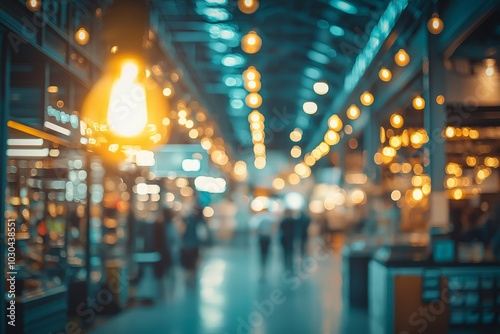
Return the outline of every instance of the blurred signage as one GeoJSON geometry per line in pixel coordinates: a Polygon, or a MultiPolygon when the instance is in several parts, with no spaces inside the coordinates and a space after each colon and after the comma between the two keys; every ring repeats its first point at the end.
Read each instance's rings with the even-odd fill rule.
{"type": "Polygon", "coordinates": [[[69,114],[50,105],[48,105],[45,111],[44,128],[65,136],[70,138],[76,135],[80,135],[79,127],[80,123],[79,117],[75,114],[69,114]]]}
{"type": "Polygon", "coordinates": [[[318,170],[316,174],[316,181],[317,183],[333,185],[340,185],[341,181],[342,172],[340,168],[338,167],[333,167],[329,168],[323,168],[318,170]]]}
{"type": "Polygon", "coordinates": [[[154,165],[152,167],[152,172],[158,177],[181,176],[194,178],[201,175],[209,175],[209,162],[208,155],[201,145],[196,144],[176,145],[164,145],[154,151],[155,161],[154,165]]]}
{"type": "Polygon", "coordinates": [[[196,159],[186,159],[182,161],[182,169],[186,172],[196,172],[200,171],[201,165],[201,164],[200,160],[196,159]]]}

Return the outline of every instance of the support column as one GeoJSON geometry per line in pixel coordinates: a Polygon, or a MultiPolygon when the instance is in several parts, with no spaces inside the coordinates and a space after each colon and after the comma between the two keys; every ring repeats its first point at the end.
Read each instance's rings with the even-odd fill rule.
{"type": "Polygon", "coordinates": [[[4,74],[3,78],[0,79],[0,101],[3,101],[0,105],[0,151],[1,155],[0,164],[0,188],[3,193],[1,197],[0,206],[0,212],[2,213],[2,217],[0,221],[0,238],[1,242],[0,257],[0,267],[2,271],[2,279],[0,279],[0,291],[2,298],[2,306],[0,312],[0,332],[6,333],[6,310],[3,298],[5,291],[5,279],[3,279],[3,274],[5,267],[5,227],[6,221],[4,216],[5,210],[5,194],[7,183],[7,161],[6,157],[7,141],[7,123],[9,116],[9,103],[8,94],[10,83],[10,57],[8,48],[4,38],[4,31],[0,29],[0,73],[4,74]]]}
{"type": "Polygon", "coordinates": [[[431,185],[429,227],[447,228],[449,224],[449,204],[444,185],[445,178],[446,154],[446,140],[442,135],[446,125],[447,118],[445,105],[436,103],[436,97],[444,94],[444,89],[445,85],[444,74],[445,69],[442,54],[440,54],[438,47],[438,35],[434,35],[427,32],[427,42],[424,48],[425,56],[424,54],[423,97],[426,102],[424,110],[424,125],[429,137],[429,141],[425,147],[425,159],[424,163],[426,172],[431,178],[431,185]]]}

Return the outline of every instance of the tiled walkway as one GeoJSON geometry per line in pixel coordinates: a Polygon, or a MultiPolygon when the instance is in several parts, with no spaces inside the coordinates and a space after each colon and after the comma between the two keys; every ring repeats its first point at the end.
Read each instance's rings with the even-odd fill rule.
{"type": "MultiPolygon", "coordinates": [[[[96,334],[119,333],[123,334],[206,333],[222,334],[279,333],[295,334],[326,333],[369,333],[366,312],[353,310],[349,312],[342,307],[341,288],[340,255],[331,251],[316,241],[311,242],[309,256],[304,263],[303,267],[295,272],[284,272],[281,263],[281,253],[276,242],[272,249],[270,267],[264,280],[260,279],[258,251],[255,240],[246,243],[218,245],[205,250],[196,285],[191,287],[186,287],[182,271],[176,271],[174,282],[165,282],[165,292],[153,306],[133,307],[111,318],[91,333],[96,334]]],[[[143,289],[158,286],[151,280],[143,289]]]]}

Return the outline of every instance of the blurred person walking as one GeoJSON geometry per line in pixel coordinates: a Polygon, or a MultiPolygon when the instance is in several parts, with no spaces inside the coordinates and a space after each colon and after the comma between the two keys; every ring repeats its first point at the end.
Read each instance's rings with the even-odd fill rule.
{"type": "Polygon", "coordinates": [[[165,223],[165,228],[164,232],[168,247],[171,258],[171,265],[172,267],[178,264],[180,255],[179,256],[181,240],[180,234],[176,225],[175,220],[175,214],[172,209],[168,208],[164,208],[162,212],[165,223]]]}
{"type": "Polygon", "coordinates": [[[276,217],[270,212],[266,209],[252,216],[250,222],[250,226],[254,227],[257,233],[259,245],[261,261],[261,278],[262,280],[265,276],[266,269],[269,255],[269,251],[273,236],[276,231],[276,217]]]}
{"type": "Polygon", "coordinates": [[[295,235],[297,239],[299,246],[300,251],[301,261],[303,261],[306,255],[307,251],[307,246],[309,234],[309,228],[311,219],[304,211],[300,211],[296,218],[296,226],[295,224],[296,231],[295,235]]]}
{"type": "Polygon", "coordinates": [[[285,210],[283,218],[280,223],[279,227],[280,235],[280,239],[282,246],[284,258],[284,266],[285,270],[291,270],[293,266],[293,257],[294,239],[296,219],[294,218],[290,209],[285,210]]]}
{"type": "Polygon", "coordinates": [[[182,266],[186,271],[187,284],[191,285],[195,283],[196,273],[199,260],[199,253],[200,247],[204,241],[203,238],[208,235],[208,229],[207,224],[204,218],[202,208],[197,206],[192,209],[191,214],[184,218],[184,232],[182,236],[182,244],[180,254],[180,261],[182,266]]]}
{"type": "Polygon", "coordinates": [[[159,292],[162,297],[164,292],[163,280],[165,273],[169,274],[172,264],[172,258],[170,250],[170,246],[167,239],[165,231],[166,231],[167,221],[172,218],[168,216],[168,212],[161,211],[158,215],[154,223],[153,228],[153,251],[159,255],[159,260],[154,263],[154,273],[156,278],[159,285],[159,292]]]}

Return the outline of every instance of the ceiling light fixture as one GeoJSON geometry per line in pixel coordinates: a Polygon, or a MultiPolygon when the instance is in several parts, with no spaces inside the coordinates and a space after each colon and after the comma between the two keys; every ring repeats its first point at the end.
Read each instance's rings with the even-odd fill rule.
{"type": "Polygon", "coordinates": [[[392,78],[392,74],[390,70],[384,67],[382,67],[379,72],[379,76],[380,80],[384,81],[385,82],[389,82],[392,78]]]}
{"type": "Polygon", "coordinates": [[[249,33],[244,36],[241,40],[241,47],[244,52],[248,54],[253,54],[257,53],[260,49],[262,45],[262,40],[258,34],[254,31],[250,31],[249,33]]]}
{"type": "Polygon", "coordinates": [[[366,106],[370,106],[374,101],[374,97],[370,92],[366,91],[360,96],[360,100],[362,104],[366,106]]]}
{"type": "Polygon", "coordinates": [[[396,54],[394,58],[395,61],[398,66],[402,67],[406,66],[410,62],[410,58],[408,54],[404,49],[400,49],[396,54]]]}
{"type": "Polygon", "coordinates": [[[352,120],[353,120],[357,119],[360,115],[360,109],[354,104],[353,104],[348,108],[347,113],[347,117],[352,120]]]}
{"type": "Polygon", "coordinates": [[[311,101],[310,101],[303,103],[303,111],[307,114],[314,114],[316,113],[318,109],[317,104],[311,101]]]}
{"type": "Polygon", "coordinates": [[[78,43],[80,45],[86,45],[89,41],[89,37],[90,39],[89,33],[84,27],[80,27],[75,33],[74,38],[77,44],[78,43]]]}
{"type": "Polygon", "coordinates": [[[238,7],[242,13],[247,14],[251,14],[255,12],[259,7],[259,1],[257,0],[239,0],[238,3],[238,7]]]}
{"type": "Polygon", "coordinates": [[[444,24],[437,13],[434,13],[427,23],[427,27],[430,33],[435,34],[435,35],[439,34],[443,31],[444,27],[444,24]]]}
{"type": "Polygon", "coordinates": [[[316,94],[320,95],[324,95],[328,92],[329,88],[328,84],[325,82],[316,82],[313,86],[313,88],[316,94]]]}

